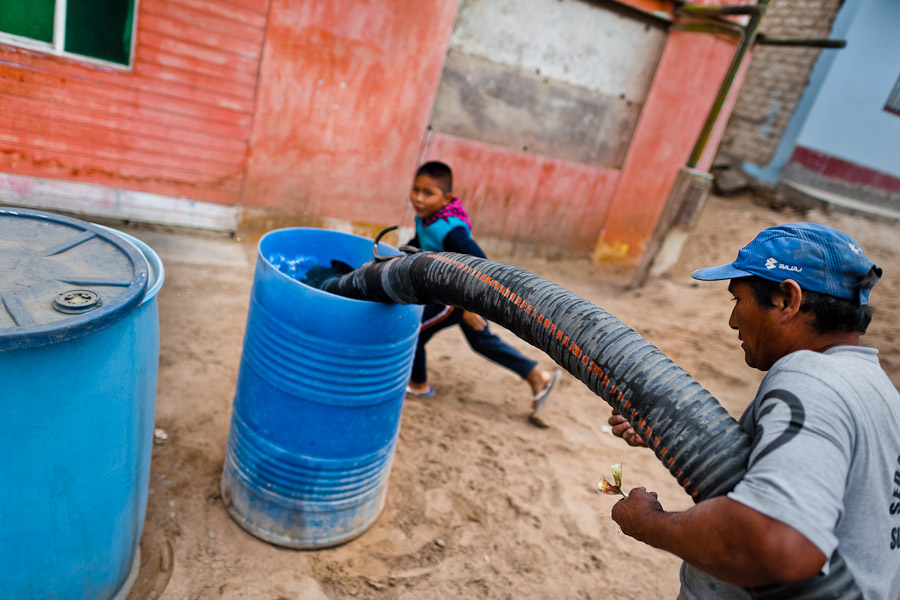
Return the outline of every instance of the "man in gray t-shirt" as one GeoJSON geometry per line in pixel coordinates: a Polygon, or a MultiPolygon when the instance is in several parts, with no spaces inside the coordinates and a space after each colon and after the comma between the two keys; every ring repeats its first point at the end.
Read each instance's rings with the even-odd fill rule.
{"type": "MultiPolygon", "coordinates": [[[[664,512],[654,493],[638,488],[613,507],[612,516],[626,534],[683,558],[681,600],[751,598],[746,588],[802,581],[829,570],[829,557],[839,549],[866,600],[897,599],[900,588],[900,396],[880,366],[875,349],[861,347],[859,337],[870,323],[869,291],[882,274],[851,238],[832,228],[810,223],[798,223],[765,229],[730,264],[696,271],[692,276],[702,280],[729,279],[735,306],[728,324],[739,333],[748,366],[769,372],[739,422],[754,442],[747,473],[729,495],[706,500],[681,513],[664,512]]],[[[614,432],[633,445],[646,445],[622,416],[610,417],[614,432]]]]}

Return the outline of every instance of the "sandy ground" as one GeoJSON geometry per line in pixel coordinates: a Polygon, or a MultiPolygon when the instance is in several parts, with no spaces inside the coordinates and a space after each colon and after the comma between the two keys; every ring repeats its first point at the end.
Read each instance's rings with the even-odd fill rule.
{"type": "MultiPolygon", "coordinates": [[[[458,329],[443,332],[428,346],[436,397],[406,401],[385,507],[375,524],[358,539],[329,550],[298,551],[279,548],[253,537],[233,522],[224,509],[219,488],[255,260],[256,244],[131,230],[157,248],[168,270],[160,296],[161,348],[156,423],[169,437],[154,448],[140,579],[129,598],[275,600],[361,598],[675,598],[679,560],[617,533],[608,513],[616,498],[595,492],[596,483],[616,461],[624,463],[625,487],[643,486],[657,491],[666,509],[686,509],[692,502],[649,450],[630,448],[604,430],[610,407],[567,373],[543,415],[550,428],[540,429],[528,422],[528,387],[515,376],[471,353],[458,329]]],[[[631,272],[586,260],[554,261],[507,259],[592,301],[637,330],[699,381],[735,416],[751,398],[762,375],[745,366],[737,335],[726,326],[731,305],[725,283],[697,284],[688,277],[693,268],[732,261],[737,249],[767,225],[806,219],[832,224],[852,234],[887,274],[871,295],[878,312],[864,344],[880,348],[882,363],[897,386],[900,378],[900,225],[842,214],[776,212],[745,199],[712,198],[671,276],[637,291],[623,291],[631,272]]],[[[498,327],[501,336],[550,368],[551,359],[498,327]]]]}

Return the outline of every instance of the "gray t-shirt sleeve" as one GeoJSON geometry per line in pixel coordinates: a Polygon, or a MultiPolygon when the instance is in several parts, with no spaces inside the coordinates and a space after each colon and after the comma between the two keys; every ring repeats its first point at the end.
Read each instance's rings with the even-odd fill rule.
{"type": "Polygon", "coordinates": [[[790,361],[767,375],[756,398],[742,418],[742,422],[749,430],[754,443],[747,474],[728,496],[732,499],[794,528],[829,557],[839,545],[834,529],[841,515],[854,437],[841,413],[846,411],[845,403],[837,392],[818,378],[791,368],[790,361]]]}

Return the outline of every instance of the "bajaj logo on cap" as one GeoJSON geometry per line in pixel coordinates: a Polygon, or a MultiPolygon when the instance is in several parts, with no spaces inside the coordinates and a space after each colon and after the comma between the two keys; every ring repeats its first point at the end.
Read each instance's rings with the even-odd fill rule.
{"type": "Polygon", "coordinates": [[[783,264],[778,262],[775,258],[771,257],[766,260],[765,267],[770,270],[776,268],[783,270],[794,272],[802,272],[802,267],[795,266],[783,264]]]}

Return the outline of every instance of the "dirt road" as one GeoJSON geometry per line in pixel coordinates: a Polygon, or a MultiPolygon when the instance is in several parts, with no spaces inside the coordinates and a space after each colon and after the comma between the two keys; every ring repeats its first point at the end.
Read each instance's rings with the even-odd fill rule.
{"type": "MultiPolygon", "coordinates": [[[[617,533],[608,511],[617,498],[596,493],[596,483],[616,461],[624,464],[625,487],[644,486],[657,491],[666,509],[687,508],[691,501],[649,451],[627,447],[604,430],[609,406],[567,373],[543,415],[551,427],[542,430],[528,423],[529,388],[513,375],[471,353],[457,329],[438,334],[429,347],[432,382],[438,391],[434,398],[406,401],[385,510],[371,529],[356,540],[333,549],[303,552],[277,548],[246,533],[229,518],[223,507],[219,487],[255,258],[255,245],[214,238],[187,238],[140,230],[130,231],[157,247],[167,267],[166,282],[160,294],[161,348],[156,424],[168,437],[154,448],[141,578],[130,598],[272,600],[366,598],[390,599],[455,598],[675,598],[678,587],[678,560],[617,533]]],[[[773,212],[746,199],[711,199],[672,276],[637,291],[623,292],[629,271],[587,260],[549,261],[491,257],[521,266],[599,305],[641,333],[707,388],[735,416],[751,398],[762,374],[746,368],[736,333],[726,326],[731,306],[725,283],[698,284],[689,278],[691,269],[731,261],[739,248],[764,227],[786,221],[813,220],[838,226],[854,237],[887,274],[871,296],[878,313],[863,343],[880,348],[882,362],[897,386],[900,381],[900,226],[841,214],[773,212]]],[[[550,359],[498,327],[500,335],[550,368],[550,359]]]]}

